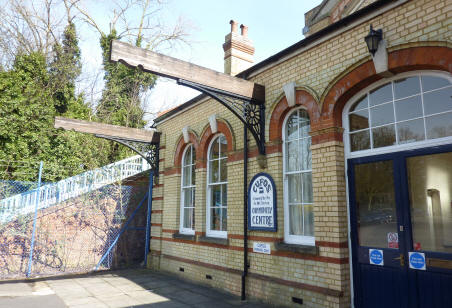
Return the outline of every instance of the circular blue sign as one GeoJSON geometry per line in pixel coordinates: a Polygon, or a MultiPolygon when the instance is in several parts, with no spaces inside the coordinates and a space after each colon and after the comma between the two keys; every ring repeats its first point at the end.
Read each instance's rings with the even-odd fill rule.
{"type": "Polygon", "coordinates": [[[380,250],[372,250],[369,255],[370,259],[373,264],[380,265],[383,261],[383,255],[380,250]]]}
{"type": "Polygon", "coordinates": [[[425,259],[423,255],[419,253],[415,252],[416,253],[412,253],[410,257],[410,263],[413,268],[418,269],[423,269],[425,265],[425,259]]]}

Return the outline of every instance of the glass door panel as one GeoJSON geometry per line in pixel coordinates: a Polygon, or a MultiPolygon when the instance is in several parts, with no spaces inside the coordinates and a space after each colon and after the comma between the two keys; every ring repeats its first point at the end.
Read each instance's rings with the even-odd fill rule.
{"type": "Polygon", "coordinates": [[[413,249],[434,252],[452,253],[452,153],[441,153],[407,158],[407,165],[408,183],[411,212],[411,219],[413,238],[413,249]]]}
{"type": "Polygon", "coordinates": [[[398,243],[396,205],[394,187],[394,183],[393,160],[388,160],[355,165],[355,198],[357,214],[358,228],[358,236],[359,246],[398,249],[398,243]]]}

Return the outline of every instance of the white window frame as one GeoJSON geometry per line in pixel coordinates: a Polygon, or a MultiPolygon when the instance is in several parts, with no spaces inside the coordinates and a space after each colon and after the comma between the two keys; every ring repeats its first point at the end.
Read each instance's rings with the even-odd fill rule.
{"type": "Polygon", "coordinates": [[[390,78],[385,78],[377,82],[376,82],[355,94],[346,104],[342,113],[342,120],[344,131],[344,141],[345,155],[346,159],[389,153],[406,150],[415,149],[451,143],[452,141],[452,136],[434,139],[428,139],[411,143],[399,144],[384,147],[367,149],[358,151],[351,151],[350,136],[349,113],[352,106],[363,96],[367,93],[385,84],[401,79],[409,77],[426,75],[440,77],[448,79],[452,82],[452,75],[441,71],[421,70],[423,71],[414,71],[398,74],[390,78]]]}
{"type": "MultiPolygon", "coordinates": [[[[211,183],[210,180],[210,165],[212,160],[210,159],[211,155],[210,155],[213,143],[218,141],[221,136],[226,137],[222,134],[216,134],[213,138],[209,145],[207,155],[207,175],[206,184],[206,236],[211,237],[223,238],[227,238],[227,231],[211,230],[210,222],[211,214],[210,215],[211,209],[211,186],[214,185],[226,184],[226,188],[228,183],[228,181],[223,182],[219,182],[211,183]]],[[[220,178],[221,178],[220,172],[219,174],[220,178]]],[[[222,155],[220,151],[220,156],[222,155]]],[[[227,188],[226,192],[227,194],[227,188]]],[[[220,164],[219,167],[220,169],[220,164]]]]}
{"type": "MultiPolygon", "coordinates": [[[[184,209],[186,208],[184,202],[184,189],[190,188],[194,189],[195,194],[196,192],[196,184],[192,181],[192,185],[184,186],[184,178],[185,174],[184,171],[186,166],[190,166],[190,172],[192,172],[192,168],[195,168],[195,162],[193,159],[194,147],[191,143],[185,147],[182,157],[181,166],[181,173],[180,208],[180,222],[179,231],[181,234],[194,235],[195,233],[195,229],[188,228],[184,228],[184,209]],[[188,165],[184,165],[185,157],[187,154],[189,148],[191,148],[191,157],[190,161],[194,163],[188,165]]],[[[193,200],[194,204],[193,205],[193,209],[195,212],[195,200],[193,200]]],[[[192,214],[195,215],[195,213],[192,214]]],[[[194,222],[193,225],[194,228],[194,222]]]]}
{"type": "MultiPolygon", "coordinates": [[[[289,234],[290,226],[289,199],[288,192],[288,174],[292,174],[295,172],[287,172],[287,161],[286,157],[287,153],[286,146],[286,128],[287,122],[290,116],[295,112],[299,110],[306,110],[304,107],[300,107],[290,111],[286,116],[284,120],[282,128],[283,144],[283,179],[284,213],[284,242],[289,244],[293,244],[313,246],[315,245],[315,236],[293,235],[289,234]]],[[[301,173],[310,171],[312,176],[312,165],[310,170],[305,170],[299,172],[301,173]]]]}

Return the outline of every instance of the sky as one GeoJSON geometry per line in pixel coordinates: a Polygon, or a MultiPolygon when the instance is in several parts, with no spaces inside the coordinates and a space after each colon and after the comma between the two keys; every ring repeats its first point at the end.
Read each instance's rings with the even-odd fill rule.
{"type": "MultiPolygon", "coordinates": [[[[169,0],[160,13],[163,21],[173,25],[180,16],[184,18],[190,25],[188,30],[191,34],[189,38],[191,45],[164,52],[169,55],[202,66],[218,71],[223,72],[224,54],[222,47],[225,37],[230,31],[229,21],[232,19],[249,27],[248,36],[253,41],[255,49],[254,64],[259,62],[303,39],[304,13],[320,4],[321,0],[306,1],[300,0],[200,0],[169,0]]],[[[172,108],[196,96],[200,92],[178,85],[173,81],[161,78],[148,96],[148,112],[153,113],[172,108]]],[[[81,42],[83,62],[95,66],[101,64],[100,51],[97,44],[92,44],[91,38],[81,42]]]]}

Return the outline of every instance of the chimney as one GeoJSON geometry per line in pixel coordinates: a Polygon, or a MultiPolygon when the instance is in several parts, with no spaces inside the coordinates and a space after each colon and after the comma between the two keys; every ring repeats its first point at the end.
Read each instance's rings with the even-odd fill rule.
{"type": "Polygon", "coordinates": [[[234,76],[246,69],[252,66],[254,61],[253,57],[254,53],[254,49],[252,41],[248,37],[248,27],[242,24],[240,26],[241,34],[238,33],[238,23],[232,19],[230,22],[231,28],[231,32],[225,36],[225,43],[223,44],[224,54],[224,73],[234,76]]]}

